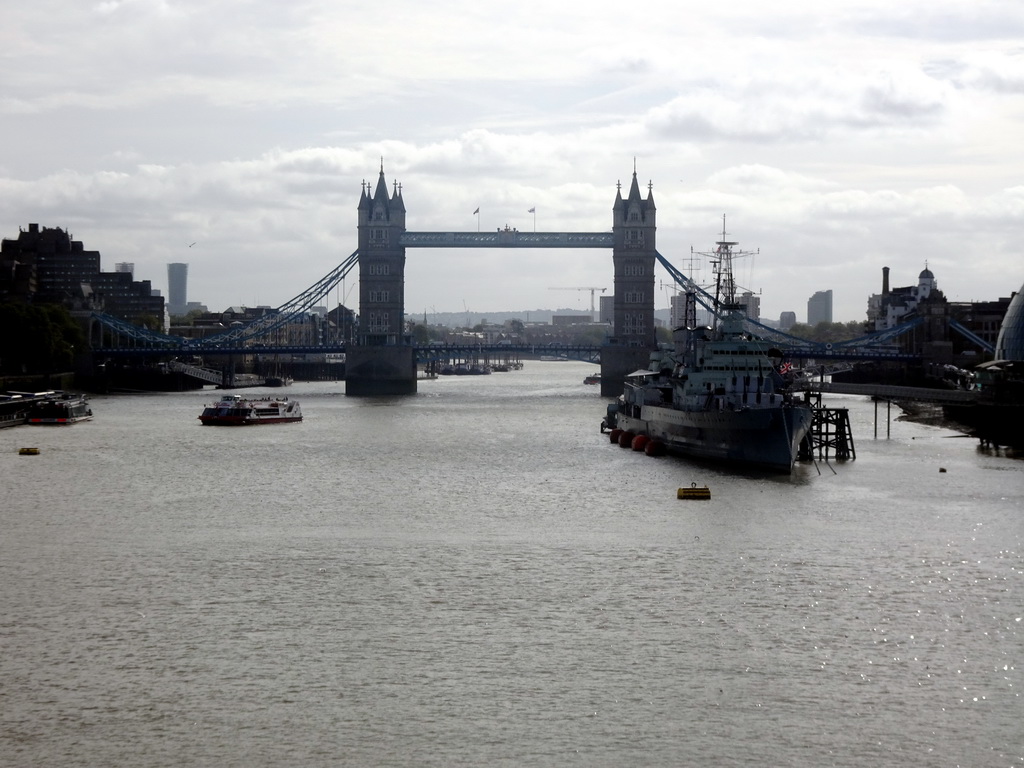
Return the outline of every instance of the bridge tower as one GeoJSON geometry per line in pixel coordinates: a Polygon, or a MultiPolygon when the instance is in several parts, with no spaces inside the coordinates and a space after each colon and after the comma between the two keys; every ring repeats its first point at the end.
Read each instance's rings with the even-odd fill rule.
{"type": "Polygon", "coordinates": [[[616,396],[621,393],[624,375],[647,366],[651,350],[656,348],[654,319],[656,240],[656,208],[650,183],[646,198],[641,195],[635,167],[626,199],[621,196],[621,183],[618,187],[613,209],[613,260],[614,274],[613,335],[608,345],[602,347],[602,396],[616,396]]]}
{"type": "Polygon", "coordinates": [[[371,194],[371,184],[364,181],[358,208],[359,297],[360,316],[356,344],[349,346],[346,362],[346,395],[362,396],[415,394],[416,390],[416,368],[414,348],[404,334],[404,288],[405,248],[400,241],[405,229],[406,211],[400,186],[396,180],[393,193],[389,195],[382,162],[377,183],[371,194]]]}

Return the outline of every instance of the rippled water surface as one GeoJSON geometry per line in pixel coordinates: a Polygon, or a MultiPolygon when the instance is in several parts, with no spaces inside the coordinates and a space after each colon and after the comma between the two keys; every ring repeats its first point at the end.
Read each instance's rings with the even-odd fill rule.
{"type": "Polygon", "coordinates": [[[652,458],[610,444],[598,429],[605,402],[581,381],[593,366],[537,361],[518,372],[422,382],[415,398],[346,399],[341,383],[298,383],[285,392],[303,403],[302,424],[230,429],[201,426],[195,417],[216,392],[93,397],[96,421],[65,428],[21,427],[0,431],[0,766],[683,766],[1024,766],[1024,555],[1024,461],[988,452],[944,429],[898,421],[874,439],[874,406],[858,397],[831,401],[851,409],[858,458],[839,465],[800,466],[792,478],[732,472],[671,458],[652,458]],[[675,491],[693,482],[711,487],[711,501],[679,501],[675,491]],[[40,446],[39,457],[18,456],[22,445],[40,446]]]}

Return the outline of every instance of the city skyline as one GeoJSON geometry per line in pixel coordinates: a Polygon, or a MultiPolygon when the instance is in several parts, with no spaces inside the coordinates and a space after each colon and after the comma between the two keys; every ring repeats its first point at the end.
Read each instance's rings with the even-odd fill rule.
{"type": "MultiPolygon", "coordinates": [[[[241,308],[273,308],[272,305],[242,304],[210,309],[202,301],[187,301],[188,263],[168,263],[167,268],[167,287],[166,312],[172,316],[180,316],[194,310],[208,313],[236,312],[241,308]]],[[[587,314],[587,308],[550,304],[546,306],[526,308],[493,307],[471,311],[466,307],[462,310],[423,311],[422,316],[442,325],[449,325],[449,320],[439,320],[440,317],[465,317],[467,326],[485,322],[488,316],[529,318],[530,313],[547,316],[561,311],[573,314],[587,314]]],[[[934,276],[926,267],[919,276],[917,284],[906,286],[889,286],[889,268],[883,268],[881,292],[869,296],[869,309],[866,326],[869,330],[878,314],[879,303],[890,290],[901,295],[918,295],[925,285],[937,288],[934,276]]],[[[587,287],[552,287],[548,290],[587,292],[591,295],[590,313],[596,322],[610,322],[614,293],[605,288],[587,287]],[[595,302],[598,291],[602,293],[600,311],[595,302]]],[[[846,322],[832,317],[832,289],[817,291],[808,298],[804,324],[814,327],[820,323],[846,322]]],[[[783,310],[778,319],[760,316],[760,297],[746,290],[737,298],[751,319],[785,330],[797,321],[795,311],[783,310]]],[[[22,235],[42,231],[49,237],[67,238],[72,243],[71,252],[80,251],[98,274],[102,271],[102,254],[97,250],[85,250],[85,243],[71,240],[71,235],[60,228],[41,227],[37,222],[21,230],[22,235]]],[[[680,325],[685,286],[673,284],[668,306],[655,305],[659,323],[674,327],[680,325]]],[[[114,265],[113,273],[133,274],[135,264],[119,262],[114,265]]],[[[707,311],[700,308],[696,322],[700,324],[712,324],[707,311]]],[[[414,323],[421,313],[405,311],[406,319],[414,323]]],[[[326,301],[316,309],[322,314],[331,310],[326,301]]],[[[163,296],[160,289],[152,289],[152,296],[163,296]]],[[[714,286],[706,286],[709,297],[714,290],[714,286]]],[[[3,238],[15,244],[18,238],[3,238]]],[[[353,277],[358,281],[358,269],[353,277]]],[[[664,281],[661,288],[670,287],[664,281]]],[[[899,321],[890,319],[889,325],[899,321]]]]}
{"type": "MultiPolygon", "coordinates": [[[[658,250],[686,273],[692,250],[709,251],[722,230],[756,256],[735,265],[738,285],[760,297],[765,319],[801,309],[821,285],[833,288],[836,321],[863,320],[883,266],[891,267],[894,285],[911,285],[927,262],[951,302],[993,300],[1019,289],[1024,277],[1018,240],[1024,213],[1018,119],[1024,100],[1024,8],[961,0],[837,3],[822,7],[783,1],[768,12],[746,0],[720,7],[657,1],[633,15],[607,3],[503,4],[483,12],[474,4],[456,2],[439,13],[406,0],[389,5],[392,21],[319,2],[305,4],[114,1],[80,7],[44,0],[6,10],[9,34],[0,124],[0,195],[8,234],[31,222],[65,228],[111,263],[134,263],[136,275],[165,290],[166,263],[189,263],[189,293],[213,308],[283,304],[329,272],[356,248],[356,210],[362,182],[374,180],[382,162],[390,183],[402,186],[410,230],[471,231],[508,226],[537,231],[608,231],[617,182],[628,185],[634,166],[644,189],[650,181],[658,209],[658,250]]],[[[406,303],[407,312],[589,306],[589,294],[553,298],[550,286],[612,286],[611,254],[603,251],[437,251],[408,252],[406,303]]],[[[330,302],[357,305],[354,275],[330,302]]],[[[668,277],[659,268],[657,307],[669,305],[668,277]]]]}

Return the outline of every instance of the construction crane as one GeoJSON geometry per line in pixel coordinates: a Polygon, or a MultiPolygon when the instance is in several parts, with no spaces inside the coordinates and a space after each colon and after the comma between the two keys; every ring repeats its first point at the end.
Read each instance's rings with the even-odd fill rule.
{"type": "Polygon", "coordinates": [[[552,287],[548,290],[565,290],[590,291],[590,309],[592,313],[595,311],[595,293],[599,290],[602,294],[608,289],[603,287],[552,287]]]}

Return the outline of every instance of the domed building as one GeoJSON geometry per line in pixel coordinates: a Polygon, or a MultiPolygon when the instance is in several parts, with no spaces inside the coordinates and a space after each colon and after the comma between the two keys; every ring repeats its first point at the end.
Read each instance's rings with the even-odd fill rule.
{"type": "Polygon", "coordinates": [[[929,269],[926,262],[925,268],[920,272],[917,285],[889,288],[889,267],[883,267],[883,280],[882,293],[869,298],[869,319],[874,321],[875,330],[883,330],[895,327],[919,310],[921,304],[931,301],[946,302],[945,297],[938,287],[934,273],[929,269]]]}
{"type": "Polygon", "coordinates": [[[918,302],[929,297],[933,289],[937,287],[934,274],[928,268],[926,262],[926,267],[919,275],[919,281],[917,291],[918,302]]]}
{"type": "Polygon", "coordinates": [[[996,345],[995,360],[1024,361],[1024,284],[1021,289],[1013,296],[1001,326],[996,345]]]}

